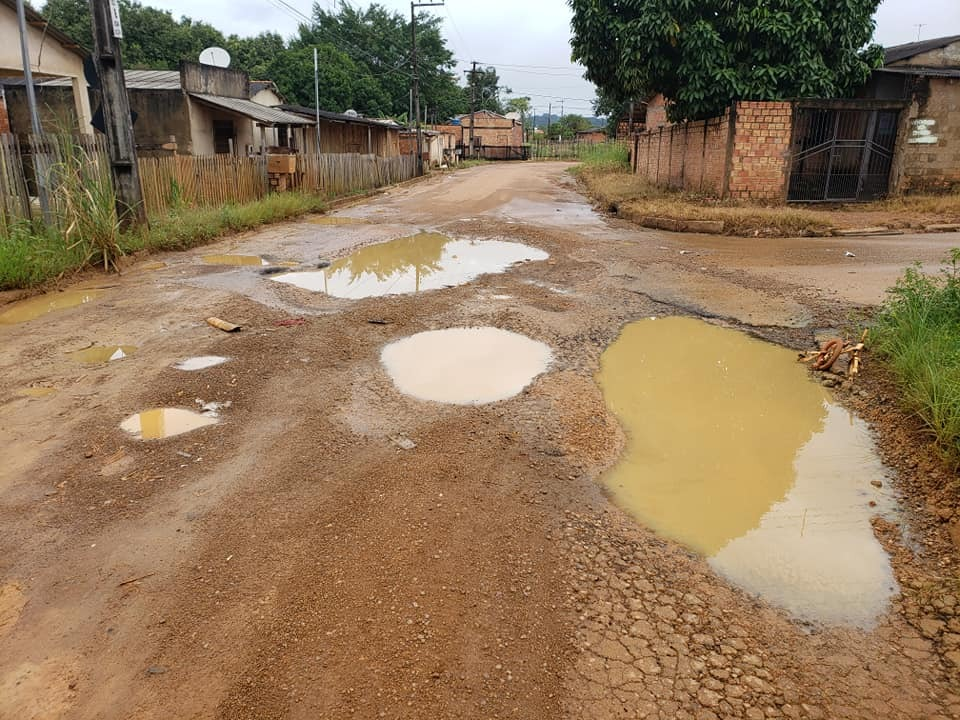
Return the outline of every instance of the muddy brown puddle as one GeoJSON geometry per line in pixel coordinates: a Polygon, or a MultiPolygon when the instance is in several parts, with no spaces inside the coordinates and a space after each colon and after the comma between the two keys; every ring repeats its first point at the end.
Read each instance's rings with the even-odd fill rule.
{"type": "Polygon", "coordinates": [[[215,415],[203,414],[180,408],[155,408],[135,414],[129,417],[121,423],[121,429],[131,434],[137,439],[143,440],[160,439],[182,434],[200,428],[216,424],[220,421],[215,415]]]}
{"type": "Polygon", "coordinates": [[[204,264],[209,264],[235,266],[263,266],[271,264],[259,256],[247,255],[224,254],[212,254],[201,257],[204,264]]]}
{"type": "Polygon", "coordinates": [[[121,359],[133,354],[138,350],[137,346],[129,345],[115,345],[103,346],[95,345],[89,347],[67,353],[69,357],[78,362],[85,364],[99,364],[121,359]]]}
{"type": "Polygon", "coordinates": [[[548,346],[523,335],[492,327],[472,327],[468,328],[451,328],[419,333],[386,345],[381,354],[381,361],[399,391],[422,400],[461,405],[478,405],[506,399],[517,395],[538,375],[546,370],[552,358],[552,352],[548,346]]]}
{"type": "Polygon", "coordinates": [[[550,255],[540,249],[513,242],[489,240],[480,241],[456,240],[437,233],[421,233],[414,235],[364,247],[318,271],[294,272],[276,276],[272,280],[341,298],[360,298],[409,293],[438,289],[467,283],[484,274],[502,272],[517,262],[546,260],[550,255]]]}
{"type": "Polygon", "coordinates": [[[83,305],[94,301],[103,295],[106,291],[97,289],[86,289],[44,294],[13,303],[0,313],[0,325],[21,323],[36,319],[49,313],[83,305]]]}
{"type": "Polygon", "coordinates": [[[715,570],[740,587],[806,621],[872,627],[897,589],[888,557],[873,533],[870,516],[893,513],[895,504],[888,492],[871,484],[888,485],[888,474],[878,457],[867,425],[840,406],[816,383],[789,350],[691,318],[663,318],[632,322],[603,354],[598,378],[608,406],[621,422],[629,438],[625,454],[604,480],[616,502],[646,525],[704,555],[715,570]]]}

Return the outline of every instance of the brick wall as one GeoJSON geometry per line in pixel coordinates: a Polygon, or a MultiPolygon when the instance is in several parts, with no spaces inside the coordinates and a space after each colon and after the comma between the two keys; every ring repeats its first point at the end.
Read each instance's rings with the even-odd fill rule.
{"type": "Polygon", "coordinates": [[[647,128],[654,129],[664,125],[668,124],[667,113],[667,103],[666,99],[663,95],[658,93],[649,99],[646,109],[646,117],[645,124],[647,128]]]}
{"type": "Polygon", "coordinates": [[[905,129],[901,136],[901,149],[895,173],[894,187],[900,192],[944,191],[960,184],[960,80],[944,78],[929,78],[928,83],[906,112],[905,129]]]}
{"type": "Polygon", "coordinates": [[[661,186],[718,196],[757,200],[784,200],[785,196],[792,126],[792,105],[788,102],[741,102],[737,103],[733,118],[728,111],[723,116],[702,121],[666,125],[636,136],[632,152],[632,161],[635,172],[648,178],[650,182],[661,186]]]}
{"type": "Polygon", "coordinates": [[[788,102],[767,102],[739,101],[736,108],[736,118],[727,196],[737,199],[768,200],[785,200],[792,127],[792,104],[788,102]]]}
{"type": "Polygon", "coordinates": [[[720,196],[723,191],[729,121],[729,115],[708,120],[669,125],[636,136],[632,161],[635,172],[643,175],[652,183],[666,187],[720,196]]]}

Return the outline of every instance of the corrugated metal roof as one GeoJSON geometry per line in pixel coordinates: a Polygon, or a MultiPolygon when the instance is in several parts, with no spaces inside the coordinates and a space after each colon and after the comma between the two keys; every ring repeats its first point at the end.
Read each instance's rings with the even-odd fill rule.
{"type": "Polygon", "coordinates": [[[237,114],[243,115],[265,125],[312,125],[316,123],[304,117],[285,112],[272,107],[261,105],[245,99],[195,93],[189,93],[190,97],[213,106],[218,107],[237,114]]]}
{"type": "MultiPolygon", "coordinates": [[[[321,119],[336,122],[352,123],[385,127],[389,129],[399,129],[400,126],[393,121],[388,119],[381,119],[356,116],[322,110],[319,113],[321,119]]],[[[316,114],[316,109],[300,105],[290,104],[282,104],[276,107],[284,111],[295,113],[304,117],[314,118],[316,114]]]]}
{"type": "Polygon", "coordinates": [[[877,69],[878,72],[892,73],[906,75],[916,75],[928,77],[953,78],[960,78],[960,68],[909,66],[893,66],[877,69]]]}
{"type": "Polygon", "coordinates": [[[885,55],[884,60],[885,65],[895,62],[908,59],[917,55],[934,50],[940,49],[960,40],[960,35],[953,35],[894,46],[889,47],[884,50],[885,55]]]}
{"type": "Polygon", "coordinates": [[[181,79],[179,70],[125,70],[124,74],[126,85],[128,89],[175,90],[181,90],[181,79]]]}

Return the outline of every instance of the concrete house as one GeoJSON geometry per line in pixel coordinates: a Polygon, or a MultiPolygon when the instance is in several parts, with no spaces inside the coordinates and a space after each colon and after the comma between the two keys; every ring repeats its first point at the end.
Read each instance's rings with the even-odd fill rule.
{"type": "MultiPolygon", "coordinates": [[[[69,112],[65,119],[68,123],[72,116],[75,127],[88,128],[91,117],[90,103],[83,68],[83,61],[87,54],[77,42],[52,26],[39,14],[27,6],[25,10],[27,25],[27,40],[30,66],[36,82],[52,78],[62,78],[69,112]]],[[[20,37],[15,0],[0,0],[0,75],[19,79],[22,87],[24,74],[20,44],[20,37]]],[[[11,132],[11,125],[9,117],[11,111],[22,110],[25,122],[21,130],[24,134],[30,131],[30,121],[25,99],[22,103],[8,102],[5,96],[4,88],[0,87],[0,132],[11,132]]]]}
{"type": "Polygon", "coordinates": [[[907,106],[901,119],[900,148],[893,170],[892,186],[902,192],[947,189],[960,185],[960,34],[886,48],[883,68],[874,71],[862,95],[870,99],[906,101],[907,106]]]}

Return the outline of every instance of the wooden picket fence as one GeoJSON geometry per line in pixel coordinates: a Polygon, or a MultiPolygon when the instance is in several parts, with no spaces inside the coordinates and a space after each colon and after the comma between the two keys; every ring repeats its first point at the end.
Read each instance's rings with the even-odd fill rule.
{"type": "Polygon", "coordinates": [[[395,157],[382,157],[365,154],[321,154],[298,156],[299,166],[295,186],[304,191],[324,194],[331,197],[345,195],[401,182],[415,177],[417,171],[415,157],[411,155],[403,155],[395,157]]]}
{"type": "Polygon", "coordinates": [[[17,137],[11,134],[0,134],[0,233],[7,234],[11,225],[19,221],[28,220],[31,216],[30,199],[23,170],[20,147],[17,137]]]}
{"type": "Polygon", "coordinates": [[[145,206],[148,214],[167,211],[180,206],[214,206],[253,201],[266,196],[269,187],[267,178],[265,157],[242,157],[227,155],[209,156],[172,156],[139,158],[138,165],[145,206]]]}
{"type": "MultiPolygon", "coordinates": [[[[80,178],[85,182],[111,182],[105,136],[48,134],[39,137],[29,136],[27,148],[21,147],[15,135],[0,135],[0,232],[6,232],[12,222],[42,218],[38,209],[42,205],[50,210],[43,219],[53,223],[60,214],[58,185],[68,180],[80,178]]],[[[162,157],[141,157],[138,166],[147,214],[162,213],[180,207],[212,207],[253,201],[264,197],[271,191],[265,156],[242,157],[229,155],[193,156],[170,155],[162,157]]],[[[417,170],[414,156],[385,157],[363,154],[297,155],[297,171],[291,178],[289,189],[335,197],[395,184],[416,177],[417,170]]]]}

